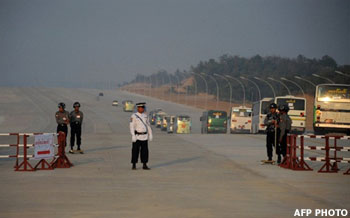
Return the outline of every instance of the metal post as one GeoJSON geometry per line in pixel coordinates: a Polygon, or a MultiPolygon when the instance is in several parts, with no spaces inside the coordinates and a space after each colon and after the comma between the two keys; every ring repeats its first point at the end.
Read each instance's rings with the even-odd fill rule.
{"type": "Polygon", "coordinates": [[[207,76],[211,78],[216,84],[216,89],[217,95],[216,99],[217,97],[216,102],[216,109],[218,109],[219,95],[219,87],[218,83],[214,77],[208,74],[207,76]]]}
{"type": "Polygon", "coordinates": [[[207,104],[207,99],[209,94],[208,91],[208,85],[206,80],[205,77],[202,76],[202,75],[195,73],[195,75],[199,76],[204,82],[206,87],[206,91],[205,106],[206,111],[208,109],[207,104]]]}
{"type": "Polygon", "coordinates": [[[331,83],[335,84],[335,82],[330,79],[327,78],[319,75],[317,74],[312,74],[313,76],[319,78],[329,81],[331,83]]]}
{"type": "Polygon", "coordinates": [[[287,86],[288,85],[286,85],[281,81],[278,80],[271,77],[268,77],[268,79],[279,83],[283,86],[285,86],[283,87],[287,89],[285,90],[287,90],[289,95],[291,95],[291,91],[290,90],[287,86]]]}
{"type": "Polygon", "coordinates": [[[252,80],[248,78],[241,76],[240,77],[240,78],[246,80],[250,82],[257,88],[259,96],[259,100],[262,98],[261,93],[260,87],[256,84],[258,83],[256,83],[252,80]]]}
{"type": "Polygon", "coordinates": [[[265,80],[262,79],[258,77],[254,77],[254,78],[267,84],[271,89],[273,93],[273,97],[275,98],[276,97],[276,93],[273,87],[270,83],[265,80]]]}
{"type": "Polygon", "coordinates": [[[232,87],[228,79],[223,76],[222,76],[218,74],[213,73],[215,74],[214,75],[219,77],[223,79],[228,83],[230,90],[229,106],[230,110],[231,109],[232,97],[232,87]]]}
{"type": "Polygon", "coordinates": [[[303,95],[304,99],[305,97],[305,93],[301,86],[297,83],[291,80],[287,79],[283,77],[281,77],[281,80],[287,81],[293,84],[298,87],[301,91],[303,95]]]}

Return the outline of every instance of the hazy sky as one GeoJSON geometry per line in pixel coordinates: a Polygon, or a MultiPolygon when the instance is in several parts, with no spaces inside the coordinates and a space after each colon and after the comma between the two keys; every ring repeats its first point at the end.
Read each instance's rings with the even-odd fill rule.
{"type": "Polygon", "coordinates": [[[334,57],[339,64],[350,64],[350,0],[344,0],[214,0],[97,0],[0,0],[0,65],[1,85],[31,83],[38,80],[47,81],[79,80],[83,82],[108,80],[121,82],[129,80],[138,73],[147,74],[163,69],[173,73],[177,68],[186,69],[202,60],[217,58],[223,54],[237,55],[247,57],[257,54],[264,55],[277,55],[287,57],[295,57],[299,54],[319,58],[326,54],[334,57]]]}

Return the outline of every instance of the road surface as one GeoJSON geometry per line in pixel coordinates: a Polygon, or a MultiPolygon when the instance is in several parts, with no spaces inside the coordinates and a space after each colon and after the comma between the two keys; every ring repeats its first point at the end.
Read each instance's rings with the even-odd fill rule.
{"type": "MultiPolygon", "coordinates": [[[[69,169],[56,169],[52,171],[15,172],[12,167],[15,161],[8,159],[0,159],[0,217],[148,217],[157,218],[172,217],[176,218],[183,217],[293,217],[295,210],[303,208],[337,208],[350,210],[350,176],[345,176],[341,173],[333,174],[320,174],[315,171],[309,172],[292,171],[273,166],[260,164],[260,160],[266,159],[265,137],[261,135],[234,135],[228,134],[200,135],[199,117],[202,111],[194,108],[120,91],[104,90],[104,96],[98,100],[97,95],[102,90],[85,89],[40,88],[0,88],[0,132],[55,132],[56,127],[54,115],[57,109],[57,103],[62,101],[66,103],[68,110],[72,109],[73,102],[78,101],[82,104],[81,109],[85,115],[82,144],[85,154],[67,154],[75,166],[69,169]],[[112,107],[112,100],[124,100],[147,101],[148,109],[161,108],[170,114],[189,114],[193,120],[193,133],[188,135],[167,134],[155,128],[154,141],[150,143],[150,171],[143,171],[139,163],[137,171],[132,171],[130,162],[131,150],[131,138],[128,127],[131,113],[122,112],[122,106],[112,107]]],[[[9,153],[9,149],[1,149],[0,154],[9,153]]],[[[318,169],[321,165],[310,163],[313,168],[318,169]]],[[[342,173],[350,165],[341,165],[342,173]]],[[[0,137],[0,143],[4,143],[8,138],[0,137]]]]}

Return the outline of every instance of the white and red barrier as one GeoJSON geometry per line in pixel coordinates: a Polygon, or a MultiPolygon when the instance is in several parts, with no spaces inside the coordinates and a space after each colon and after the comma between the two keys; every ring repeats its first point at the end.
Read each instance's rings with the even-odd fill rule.
{"type": "MultiPolygon", "coordinates": [[[[304,161],[310,161],[325,162],[322,166],[318,171],[320,173],[337,173],[339,170],[338,163],[350,163],[350,158],[338,157],[337,152],[346,152],[350,151],[350,147],[341,146],[337,146],[337,140],[349,140],[350,136],[337,136],[327,135],[323,136],[315,135],[288,135],[287,140],[287,153],[280,166],[284,168],[295,170],[305,171],[314,170],[304,161]],[[304,138],[308,138],[325,139],[325,146],[305,146],[304,138]],[[305,150],[314,150],[325,151],[325,157],[305,157],[305,150]],[[330,140],[333,139],[334,143],[333,145],[330,145],[330,140]],[[298,138],[300,141],[299,145],[297,145],[298,138]],[[297,154],[299,149],[299,158],[297,154]],[[331,152],[334,154],[331,156],[331,152]]],[[[350,175],[350,168],[343,174],[346,175],[350,175]]]]}
{"type": "Polygon", "coordinates": [[[16,136],[17,140],[15,144],[0,144],[0,148],[12,147],[16,147],[16,153],[8,155],[0,155],[0,158],[16,158],[14,169],[15,167],[15,171],[24,171],[47,170],[51,170],[55,168],[68,168],[74,165],[70,161],[65,154],[66,137],[64,132],[59,132],[58,134],[54,133],[4,133],[0,133],[0,136],[16,136]],[[53,142],[49,142],[53,145],[58,148],[58,152],[56,156],[52,155],[53,160],[49,163],[45,160],[49,157],[46,155],[55,151],[53,150],[50,152],[46,150],[37,152],[36,155],[32,154],[28,154],[28,149],[36,145],[28,143],[28,137],[36,136],[41,135],[46,135],[48,134],[53,135],[57,137],[58,144],[53,144],[53,142]],[[34,167],[29,163],[29,159],[38,159],[39,161],[34,167]],[[20,139],[22,135],[23,144],[20,144],[20,139]],[[20,148],[23,148],[23,154],[20,154],[20,148]],[[19,162],[20,159],[24,159],[20,163],[19,162]]]}

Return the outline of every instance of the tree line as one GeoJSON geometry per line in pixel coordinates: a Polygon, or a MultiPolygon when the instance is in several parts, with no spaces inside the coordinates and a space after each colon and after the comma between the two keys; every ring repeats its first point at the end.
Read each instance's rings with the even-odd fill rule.
{"type": "MultiPolygon", "coordinates": [[[[282,95],[287,95],[288,91],[283,84],[288,87],[292,95],[301,95],[300,86],[306,94],[314,95],[315,88],[309,82],[294,78],[297,77],[310,81],[315,84],[331,83],[324,78],[316,77],[314,74],[330,79],[336,83],[346,84],[350,84],[350,78],[335,72],[338,71],[350,75],[350,65],[338,65],[336,61],[331,57],[326,55],[319,59],[313,58],[308,58],[300,54],[295,58],[288,58],[276,56],[269,56],[263,57],[258,55],[248,58],[237,56],[223,55],[216,60],[212,59],[205,61],[201,61],[195,66],[191,66],[189,70],[177,70],[173,73],[169,73],[165,70],[161,70],[150,75],[149,76],[138,74],[135,79],[123,85],[134,83],[149,83],[154,87],[158,87],[167,84],[171,84],[175,86],[179,84],[188,78],[194,76],[196,84],[186,87],[188,94],[195,94],[195,85],[198,93],[207,91],[203,77],[207,83],[209,94],[217,95],[216,82],[219,83],[219,99],[229,101],[230,94],[228,81],[221,77],[223,76],[228,79],[233,91],[232,96],[233,101],[238,102],[242,100],[243,93],[241,84],[235,80],[239,80],[243,83],[248,101],[255,101],[259,99],[259,95],[258,90],[253,83],[257,84],[261,90],[261,97],[270,97],[274,95],[269,85],[273,86],[277,96],[282,95]],[[297,86],[291,82],[297,83],[300,87],[297,86]]],[[[177,91],[175,89],[171,89],[172,93],[177,91]]]]}

